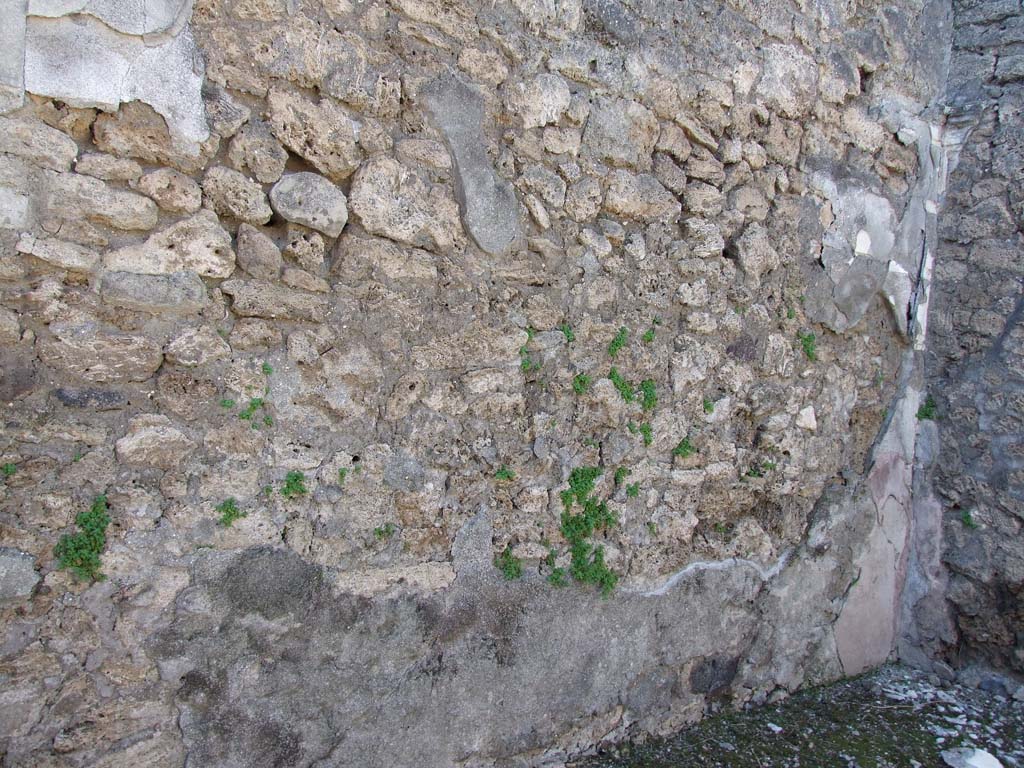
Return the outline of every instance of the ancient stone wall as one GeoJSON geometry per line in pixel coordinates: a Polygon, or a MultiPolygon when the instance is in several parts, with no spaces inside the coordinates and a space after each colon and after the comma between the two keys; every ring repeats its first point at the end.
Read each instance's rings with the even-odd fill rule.
{"type": "Polygon", "coordinates": [[[6,765],[399,766],[554,765],[605,740],[674,729],[724,705],[760,702],[885,661],[897,644],[904,577],[912,569],[911,493],[930,279],[950,145],[940,103],[950,45],[946,3],[501,0],[210,0],[133,3],[4,0],[12,25],[0,63],[0,397],[5,405],[0,443],[0,746],[6,765]],[[85,555],[105,535],[99,565],[85,555]]]}
{"type": "Polygon", "coordinates": [[[1022,227],[1024,223],[1024,86],[1024,14],[1018,2],[955,2],[954,45],[947,91],[948,123],[959,127],[958,165],[951,177],[947,201],[942,213],[927,361],[929,393],[936,404],[928,422],[921,488],[921,508],[935,520],[930,534],[942,544],[931,554],[947,568],[937,572],[939,588],[917,606],[922,646],[957,670],[979,662],[1019,675],[1024,673],[1024,538],[1020,535],[1024,510],[1024,377],[1024,329],[1022,325],[1022,227]]]}

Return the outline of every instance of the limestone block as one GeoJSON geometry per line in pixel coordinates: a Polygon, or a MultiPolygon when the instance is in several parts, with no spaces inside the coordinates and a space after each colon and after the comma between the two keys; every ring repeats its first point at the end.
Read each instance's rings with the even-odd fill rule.
{"type": "Polygon", "coordinates": [[[274,211],[287,220],[313,228],[331,237],[338,237],[348,220],[347,200],[345,194],[335,185],[317,174],[302,172],[286,175],[271,189],[270,198],[274,211]]]}
{"type": "Polygon", "coordinates": [[[40,578],[34,567],[35,559],[32,555],[9,547],[0,547],[0,603],[10,601],[22,600],[30,596],[40,578]]]}
{"type": "Polygon", "coordinates": [[[114,444],[118,460],[125,463],[135,465],[151,466],[169,470],[180,466],[195,446],[194,442],[173,426],[169,418],[163,415],[149,414],[132,419],[128,433],[114,444]]]}
{"type": "Polygon", "coordinates": [[[681,212],[681,205],[672,193],[660,184],[656,178],[647,174],[633,174],[624,170],[616,170],[610,176],[603,207],[611,213],[625,217],[646,221],[661,219],[675,220],[681,212]]]}
{"type": "Polygon", "coordinates": [[[230,346],[212,327],[202,326],[198,328],[190,328],[184,331],[169,343],[164,351],[166,360],[171,363],[191,367],[199,366],[228,357],[231,352],[230,346]]]}
{"type": "Polygon", "coordinates": [[[238,171],[218,165],[208,171],[202,184],[204,199],[212,209],[222,216],[227,216],[252,225],[265,224],[274,215],[262,187],[238,171]]]}
{"type": "Polygon", "coordinates": [[[78,151],[77,144],[66,134],[36,119],[19,119],[0,117],[0,152],[16,156],[29,161],[38,166],[55,171],[69,171],[78,151]]]}
{"type": "Polygon", "coordinates": [[[229,277],[234,270],[235,254],[231,246],[231,235],[220,225],[215,213],[204,209],[190,218],[173,224],[167,228],[150,236],[145,242],[115,250],[105,255],[104,266],[109,270],[153,274],[169,274],[181,271],[192,271],[204,277],[221,278],[229,277]]]}
{"type": "Polygon", "coordinates": [[[271,238],[258,229],[244,223],[239,226],[237,241],[237,257],[239,265],[251,276],[257,278],[271,280],[277,279],[280,274],[283,263],[281,252],[271,238]]]}
{"type": "Polygon", "coordinates": [[[18,252],[28,254],[40,259],[52,265],[69,271],[87,273],[93,271],[100,259],[100,255],[91,249],[72,243],[52,238],[37,238],[30,234],[26,233],[21,236],[16,246],[18,252]]]}
{"type": "Polygon", "coordinates": [[[314,322],[323,322],[326,318],[330,305],[327,299],[321,296],[294,290],[275,284],[259,280],[231,280],[221,284],[221,290],[232,297],[232,311],[236,314],[245,317],[276,318],[314,322]]]}
{"type": "Polygon", "coordinates": [[[358,146],[353,122],[344,109],[327,98],[317,105],[299,96],[284,91],[272,90],[268,97],[270,131],[285,147],[306,160],[318,171],[334,181],[344,180],[354,172],[362,159],[362,152],[358,146]]]}
{"type": "Polygon", "coordinates": [[[146,174],[139,179],[136,187],[139,191],[153,199],[161,209],[173,213],[195,213],[201,207],[202,199],[201,189],[195,181],[179,171],[169,168],[161,168],[146,174]]]}
{"type": "Polygon", "coordinates": [[[660,133],[658,121],[654,114],[641,105],[633,101],[599,98],[593,106],[583,136],[583,152],[614,166],[629,167],[644,171],[650,170],[652,166],[652,154],[660,133]]]}
{"type": "Polygon", "coordinates": [[[90,381],[100,383],[134,381],[144,381],[152,376],[162,363],[163,358],[160,346],[145,336],[110,332],[103,330],[95,319],[84,317],[79,319],[50,324],[51,336],[40,336],[37,342],[37,351],[44,363],[90,381]]]}
{"type": "Polygon", "coordinates": [[[104,302],[111,305],[151,313],[193,313],[203,308],[208,302],[205,285],[195,272],[185,271],[154,275],[115,271],[102,273],[98,282],[98,290],[104,302]]]}

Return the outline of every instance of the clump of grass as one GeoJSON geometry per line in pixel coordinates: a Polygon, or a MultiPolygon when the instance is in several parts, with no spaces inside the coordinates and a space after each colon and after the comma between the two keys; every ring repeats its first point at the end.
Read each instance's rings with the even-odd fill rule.
{"type": "Polygon", "coordinates": [[[656,334],[655,329],[652,327],[645,331],[641,338],[642,342],[646,344],[652,343],[655,339],[656,334]]]}
{"type": "Polygon", "coordinates": [[[106,543],[106,531],[111,520],[108,511],[108,502],[106,496],[102,494],[96,497],[88,510],[79,513],[74,520],[78,529],[76,533],[63,535],[54,549],[58,569],[68,569],[79,579],[97,581],[106,578],[100,571],[102,553],[106,543]]]}
{"type": "Polygon", "coordinates": [[[280,494],[286,498],[290,499],[307,494],[308,490],[305,484],[306,479],[304,473],[297,471],[289,471],[286,476],[284,483],[280,489],[280,494]]]}
{"type": "Polygon", "coordinates": [[[514,580],[520,578],[522,574],[522,567],[521,560],[512,554],[511,545],[508,545],[500,554],[496,556],[494,561],[495,565],[502,573],[506,580],[514,580]]]}
{"type": "Polygon", "coordinates": [[[648,533],[652,536],[657,536],[658,532],[657,525],[653,521],[649,521],[647,524],[648,533]]]}
{"type": "Polygon", "coordinates": [[[658,399],[657,395],[655,382],[651,379],[645,379],[640,383],[641,403],[644,411],[648,411],[652,410],[656,407],[658,399]]]}
{"type": "Polygon", "coordinates": [[[642,436],[644,445],[649,447],[653,441],[653,431],[651,425],[646,422],[639,425],[638,430],[642,436]]]}
{"type": "Polygon", "coordinates": [[[585,394],[589,389],[591,385],[591,379],[587,374],[581,373],[575,376],[572,384],[574,392],[578,395],[585,394]]]}
{"type": "Polygon", "coordinates": [[[615,336],[608,346],[608,353],[610,357],[615,358],[619,352],[626,343],[628,339],[628,329],[624,326],[619,328],[615,336]]]}
{"type": "Polygon", "coordinates": [[[348,472],[348,468],[340,468],[338,471],[338,481],[339,485],[344,485],[348,472]]]}
{"type": "Polygon", "coordinates": [[[5,480],[15,475],[17,471],[17,467],[14,463],[8,462],[0,466],[0,472],[5,480]]]}
{"type": "Polygon", "coordinates": [[[564,509],[561,519],[561,533],[569,544],[571,561],[569,572],[578,582],[596,585],[604,596],[609,595],[617,583],[619,577],[608,568],[604,561],[604,551],[602,545],[595,546],[587,540],[596,532],[618,524],[617,518],[604,501],[599,501],[593,493],[595,482],[603,470],[598,467],[577,467],[570,473],[568,489],[562,492],[561,497],[564,509]],[[576,504],[582,508],[579,513],[572,512],[576,504]]]}
{"type": "Polygon", "coordinates": [[[393,536],[397,529],[393,523],[388,522],[383,525],[373,528],[373,534],[378,541],[381,541],[389,539],[393,536]]]}
{"type": "Polygon", "coordinates": [[[227,409],[231,409],[235,408],[236,404],[236,400],[229,398],[222,398],[219,403],[221,407],[227,409]]]}
{"type": "Polygon", "coordinates": [[[639,495],[640,487],[639,483],[634,483],[627,486],[626,490],[626,494],[628,498],[637,498],[639,495]]]}
{"type": "Polygon", "coordinates": [[[572,329],[568,323],[564,323],[559,326],[559,330],[562,332],[565,337],[567,343],[573,343],[576,339],[575,335],[572,329]]]}
{"type": "Polygon", "coordinates": [[[247,516],[247,513],[240,510],[235,499],[233,497],[225,500],[214,508],[220,515],[218,524],[225,527],[230,527],[234,521],[243,517],[247,516]]]}
{"type": "Polygon", "coordinates": [[[807,358],[812,361],[816,361],[816,338],[815,334],[810,332],[804,333],[799,333],[798,331],[797,337],[807,358]]]}
{"type": "Polygon", "coordinates": [[[796,314],[794,309],[791,307],[787,307],[786,318],[789,320],[795,319],[796,314]]]}
{"type": "Polygon", "coordinates": [[[687,435],[682,439],[672,451],[672,456],[683,458],[688,458],[697,452],[687,435]]]}
{"type": "Polygon", "coordinates": [[[267,376],[271,375],[275,372],[273,368],[268,362],[264,361],[261,366],[262,373],[267,376]]]}
{"type": "Polygon", "coordinates": [[[937,404],[931,395],[927,395],[925,402],[920,405],[915,417],[919,420],[935,420],[937,408],[937,404]]]}
{"type": "Polygon", "coordinates": [[[708,397],[704,397],[702,406],[705,413],[709,415],[713,413],[715,408],[714,402],[708,397]]]}
{"type": "Polygon", "coordinates": [[[568,581],[565,569],[560,567],[554,567],[547,578],[548,583],[549,583],[557,588],[561,588],[568,585],[568,581]]]}
{"type": "Polygon", "coordinates": [[[622,398],[626,403],[631,403],[635,401],[635,394],[632,386],[619,372],[616,367],[612,367],[609,372],[608,377],[612,382],[622,398]]]}
{"type": "Polygon", "coordinates": [[[500,481],[512,481],[515,477],[515,473],[505,465],[503,465],[495,472],[495,478],[500,481]]]}
{"type": "Polygon", "coordinates": [[[614,486],[620,486],[627,476],[631,474],[631,469],[624,467],[620,467],[616,469],[614,476],[614,486]]]}

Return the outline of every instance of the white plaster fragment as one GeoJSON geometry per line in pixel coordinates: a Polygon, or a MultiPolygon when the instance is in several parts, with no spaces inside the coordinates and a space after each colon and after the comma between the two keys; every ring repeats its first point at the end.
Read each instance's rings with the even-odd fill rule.
{"type": "Polygon", "coordinates": [[[799,411],[795,422],[797,427],[809,431],[816,431],[817,427],[816,416],[815,410],[813,406],[808,406],[799,411]]]}
{"type": "Polygon", "coordinates": [[[868,255],[871,251],[871,238],[868,232],[862,229],[856,234],[855,251],[857,255],[868,255]]]}

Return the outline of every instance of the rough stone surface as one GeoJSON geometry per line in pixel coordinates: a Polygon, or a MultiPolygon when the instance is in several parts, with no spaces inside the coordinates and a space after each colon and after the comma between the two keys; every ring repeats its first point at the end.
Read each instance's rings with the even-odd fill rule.
{"type": "Polygon", "coordinates": [[[330,237],[338,237],[348,220],[347,200],[345,195],[338,187],[317,174],[307,173],[295,173],[283,177],[271,190],[270,201],[274,211],[287,220],[315,229],[330,237]]]}
{"type": "Polygon", "coordinates": [[[426,104],[434,120],[444,135],[451,153],[456,176],[456,194],[465,227],[481,249],[490,255],[503,255],[520,239],[519,209],[512,186],[497,176],[485,150],[486,144],[482,130],[484,114],[482,94],[458,79],[445,77],[432,82],[424,93],[426,104]]]}
{"type": "Polygon", "coordinates": [[[262,187],[238,171],[219,166],[209,170],[204,178],[202,186],[204,200],[217,214],[238,220],[253,225],[266,224],[273,214],[262,187]]]}
{"type": "Polygon", "coordinates": [[[291,290],[267,281],[252,280],[248,281],[232,280],[222,284],[221,289],[232,298],[232,311],[243,317],[277,318],[315,322],[323,322],[326,318],[330,303],[322,297],[298,291],[291,290]]]}
{"type": "Polygon", "coordinates": [[[182,432],[174,427],[170,419],[161,415],[146,415],[137,417],[130,422],[128,434],[116,441],[115,448],[118,460],[129,464],[150,466],[165,469],[171,469],[179,465],[195,445],[182,432]]]}
{"type": "Polygon", "coordinates": [[[362,159],[362,154],[356,142],[353,122],[346,112],[332,101],[326,99],[316,105],[299,96],[281,91],[272,91],[268,98],[270,131],[283,145],[307,161],[318,171],[334,181],[344,180],[354,172],[362,159]]]}
{"type": "Polygon", "coordinates": [[[134,381],[145,381],[160,367],[162,356],[159,346],[143,336],[122,334],[105,330],[93,319],[78,320],[51,324],[49,329],[53,337],[40,337],[37,341],[38,354],[44,363],[56,369],[65,371],[76,377],[99,383],[134,381]]]}
{"type": "Polygon", "coordinates": [[[0,152],[23,158],[40,167],[58,171],[68,171],[78,152],[78,145],[67,135],[36,120],[21,120],[0,117],[0,152]]]}
{"type": "Polygon", "coordinates": [[[6,547],[0,547],[0,602],[20,601],[30,596],[40,579],[40,575],[35,569],[34,558],[30,554],[6,547]]]}
{"type": "Polygon", "coordinates": [[[139,179],[137,189],[154,200],[160,208],[171,213],[181,213],[190,214],[198,211],[202,203],[202,190],[194,180],[176,170],[168,168],[162,168],[146,174],[139,179]]]}
{"type": "Polygon", "coordinates": [[[109,271],[101,275],[98,282],[98,289],[104,302],[111,305],[149,313],[173,312],[193,313],[203,308],[208,300],[205,285],[195,272],[183,271],[157,275],[109,271]]]}
{"type": "Polygon", "coordinates": [[[271,280],[277,279],[283,266],[281,251],[270,237],[253,226],[244,223],[239,226],[237,238],[237,256],[238,264],[251,276],[257,278],[271,280]]]}
{"type": "Polygon", "coordinates": [[[186,271],[192,271],[203,277],[228,278],[234,270],[235,258],[230,234],[220,225],[216,216],[212,211],[202,211],[190,218],[179,222],[151,236],[143,243],[111,251],[104,256],[104,265],[108,270],[158,275],[186,271]]]}

